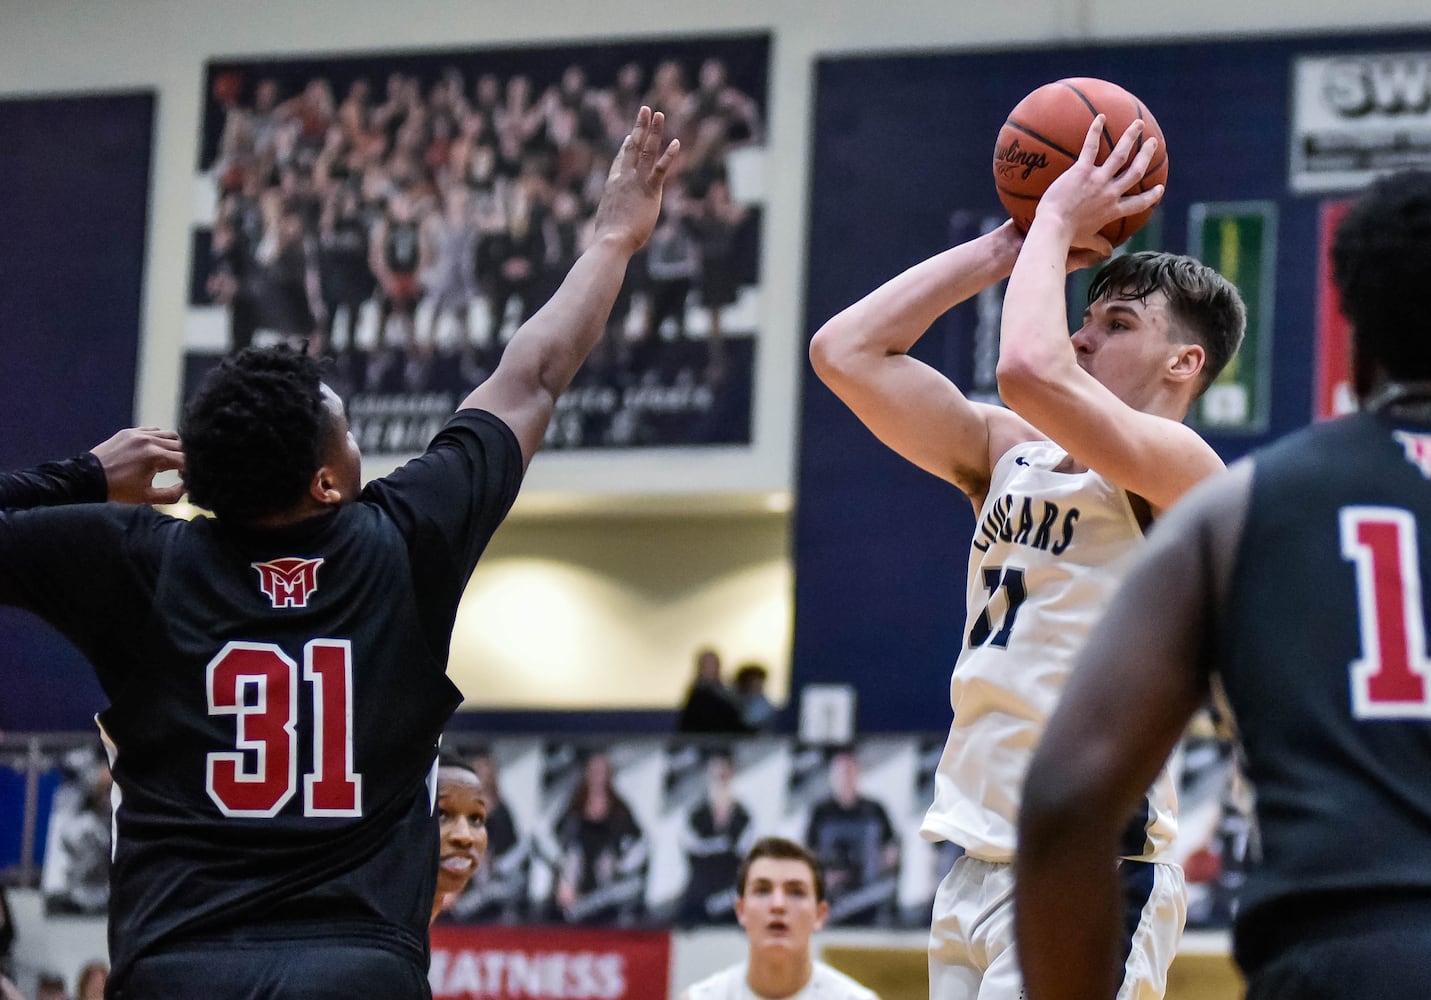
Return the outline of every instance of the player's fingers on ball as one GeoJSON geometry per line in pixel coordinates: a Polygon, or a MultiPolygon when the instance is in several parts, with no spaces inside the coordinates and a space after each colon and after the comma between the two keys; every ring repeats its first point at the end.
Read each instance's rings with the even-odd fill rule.
{"type": "Polygon", "coordinates": [[[1126,215],[1135,215],[1156,205],[1162,198],[1164,191],[1164,185],[1157,185],[1146,191],[1127,196],[1120,201],[1119,208],[1126,215]]]}
{"type": "Polygon", "coordinates": [[[1116,173],[1128,163],[1136,142],[1143,129],[1143,123],[1141,119],[1135,119],[1124,131],[1114,146],[1107,159],[1102,166],[1106,169],[1116,173]]]}
{"type": "Polygon", "coordinates": [[[1101,144],[1106,118],[1101,112],[1094,117],[1086,134],[1080,158],[1086,160],[1091,163],[1096,161],[1096,156],[1101,144]]]}
{"type": "Polygon", "coordinates": [[[1143,142],[1129,169],[1136,171],[1140,176],[1145,173],[1152,161],[1157,151],[1158,141],[1156,137],[1150,137],[1143,142]]]}

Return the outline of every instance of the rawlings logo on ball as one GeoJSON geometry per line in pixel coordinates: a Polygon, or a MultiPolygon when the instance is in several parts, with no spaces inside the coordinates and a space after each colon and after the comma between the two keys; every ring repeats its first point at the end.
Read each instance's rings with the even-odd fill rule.
{"type": "Polygon", "coordinates": [[[1006,146],[996,146],[994,161],[996,176],[1007,179],[1022,170],[1020,177],[1026,181],[1035,170],[1040,170],[1048,166],[1048,157],[1044,153],[1023,149],[1016,138],[1006,146]]]}
{"type": "MultiPolygon", "coordinates": [[[[1042,195],[1056,178],[1076,162],[1092,121],[1100,113],[1106,117],[1097,163],[1103,161],[1132,121],[1143,121],[1144,129],[1135,150],[1147,139],[1157,139],[1158,154],[1130,194],[1145,191],[1168,180],[1168,160],[1163,135],[1152,113],[1141,100],[1117,84],[1097,78],[1073,77],[1046,84],[1029,93],[1011,110],[996,139],[992,170],[999,200],[1019,231],[1027,233],[1042,195]]],[[[1152,218],[1156,205],[1141,212],[1114,220],[1099,231],[1115,247],[1125,242],[1152,218]]]]}

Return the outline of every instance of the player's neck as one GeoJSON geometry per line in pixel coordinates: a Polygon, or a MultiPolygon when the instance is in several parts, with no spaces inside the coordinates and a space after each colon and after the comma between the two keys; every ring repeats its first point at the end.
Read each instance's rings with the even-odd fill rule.
{"type": "Polygon", "coordinates": [[[1373,413],[1386,413],[1393,416],[1425,421],[1431,418],[1431,383],[1415,381],[1400,381],[1382,380],[1361,400],[1360,408],[1373,413]]]}
{"type": "Polygon", "coordinates": [[[1165,383],[1161,383],[1152,390],[1147,399],[1134,407],[1142,412],[1183,423],[1191,410],[1193,401],[1181,386],[1172,386],[1165,383]]]}
{"type": "Polygon", "coordinates": [[[801,952],[793,952],[783,949],[760,953],[752,953],[748,967],[747,984],[757,996],[774,1000],[792,996],[806,985],[813,974],[813,965],[808,949],[801,952]]]}
{"type": "Polygon", "coordinates": [[[336,512],[337,505],[324,503],[305,497],[303,501],[286,510],[255,519],[246,526],[251,529],[261,531],[270,531],[284,528],[336,512]]]}

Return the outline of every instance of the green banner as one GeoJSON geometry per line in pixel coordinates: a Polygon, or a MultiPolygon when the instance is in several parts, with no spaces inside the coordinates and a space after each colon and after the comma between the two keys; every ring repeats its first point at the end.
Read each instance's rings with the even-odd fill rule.
{"type": "Polygon", "coordinates": [[[1247,308],[1247,332],[1241,348],[1195,406],[1188,422],[1202,430],[1224,433],[1259,433],[1267,430],[1270,399],[1270,357],[1273,319],[1277,209],[1272,201],[1193,204],[1189,216],[1189,253],[1218,271],[1239,288],[1247,308]]]}

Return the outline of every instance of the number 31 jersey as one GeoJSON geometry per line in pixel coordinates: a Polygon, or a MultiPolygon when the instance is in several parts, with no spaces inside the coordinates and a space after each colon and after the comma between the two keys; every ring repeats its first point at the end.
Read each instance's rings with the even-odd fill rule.
{"type": "Polygon", "coordinates": [[[136,957],[179,941],[274,936],[334,936],[399,952],[425,965],[427,920],[434,891],[438,842],[428,782],[441,730],[462,698],[444,672],[458,602],[479,555],[515,498],[524,466],[515,437],[496,417],[470,409],[455,415],[424,454],[366,487],[357,502],[284,529],[250,533],[207,518],[181,522],[144,507],[85,505],[0,515],[0,600],[34,610],[78,645],[94,666],[111,705],[98,717],[111,753],[116,792],[114,861],[111,876],[110,955],[117,981],[136,957]]]}
{"type": "MultiPolygon", "coordinates": [[[[996,862],[1013,861],[1022,784],[1035,747],[1065,685],[1075,656],[1119,583],[1144,536],[1126,493],[1095,472],[1055,472],[1068,453],[1050,441],[1031,441],[1013,447],[995,464],[986,501],[980,511],[970,551],[964,644],[950,682],[954,720],[935,777],[935,798],[920,831],[927,840],[951,840],[979,859],[996,862]]],[[[1175,790],[1165,769],[1125,837],[1124,856],[1159,861],[1175,835],[1175,790]]]]}

